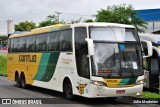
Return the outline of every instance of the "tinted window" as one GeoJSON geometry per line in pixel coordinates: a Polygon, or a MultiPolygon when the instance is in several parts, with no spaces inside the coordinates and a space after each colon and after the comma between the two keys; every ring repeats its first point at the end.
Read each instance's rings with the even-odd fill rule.
{"type": "Polygon", "coordinates": [[[18,38],[13,38],[13,52],[19,52],[20,48],[20,39],[18,38]]]}
{"type": "Polygon", "coordinates": [[[48,33],[44,34],[41,34],[37,36],[36,45],[36,51],[46,51],[47,49],[47,41],[48,33]]]}
{"type": "Polygon", "coordinates": [[[63,30],[65,31],[60,31],[59,40],[59,50],[62,51],[72,51],[72,30],[63,30]]]}
{"type": "Polygon", "coordinates": [[[49,51],[58,51],[58,32],[51,32],[53,33],[49,33],[49,37],[48,48],[49,51]]]}
{"type": "Polygon", "coordinates": [[[88,51],[87,42],[86,43],[85,39],[87,36],[87,32],[85,27],[83,28],[75,28],[75,47],[76,59],[76,63],[77,67],[78,75],[82,77],[88,78],[90,77],[89,68],[89,60],[87,56],[88,55],[88,51]]]}
{"type": "Polygon", "coordinates": [[[36,36],[28,36],[27,39],[27,44],[26,49],[28,52],[32,52],[36,50],[35,49],[36,45],[35,47],[36,41],[36,36]]]}
{"type": "MultiPolygon", "coordinates": [[[[143,58],[143,65],[144,69],[149,70],[149,59],[147,58],[143,58]]],[[[144,56],[145,56],[145,55],[144,54],[144,56]]]]}
{"type": "Polygon", "coordinates": [[[27,37],[21,37],[20,40],[20,52],[25,52],[26,51],[26,47],[27,37]]]}
{"type": "Polygon", "coordinates": [[[12,37],[11,40],[10,52],[13,52],[13,47],[14,43],[13,45],[14,42],[12,37]]]}
{"type": "Polygon", "coordinates": [[[151,58],[151,74],[157,74],[158,76],[159,72],[159,68],[158,57],[157,50],[156,52],[153,48],[153,54],[151,58]]]}
{"type": "Polygon", "coordinates": [[[154,74],[158,74],[159,70],[159,68],[158,59],[154,58],[156,59],[151,59],[151,73],[154,74]]]}
{"type": "Polygon", "coordinates": [[[8,39],[8,52],[11,52],[11,39],[8,39]]]}

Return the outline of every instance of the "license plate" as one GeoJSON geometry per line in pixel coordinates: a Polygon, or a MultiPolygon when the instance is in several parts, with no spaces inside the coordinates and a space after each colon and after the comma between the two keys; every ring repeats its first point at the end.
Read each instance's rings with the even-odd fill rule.
{"type": "Polygon", "coordinates": [[[125,90],[118,90],[117,89],[116,94],[124,94],[125,92],[125,90]]]}

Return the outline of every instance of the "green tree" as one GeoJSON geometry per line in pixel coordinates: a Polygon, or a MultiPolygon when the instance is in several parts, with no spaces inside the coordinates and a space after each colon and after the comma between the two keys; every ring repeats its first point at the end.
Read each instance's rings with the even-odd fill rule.
{"type": "Polygon", "coordinates": [[[58,17],[54,15],[50,15],[48,16],[47,16],[46,20],[43,21],[39,23],[39,27],[43,27],[57,24],[62,23],[64,22],[59,22],[58,19],[58,17]]]}
{"type": "Polygon", "coordinates": [[[8,37],[4,35],[0,35],[0,40],[5,41],[9,38],[8,37]]]}
{"type": "Polygon", "coordinates": [[[138,14],[131,5],[126,6],[125,4],[121,5],[118,5],[108,6],[107,9],[102,9],[99,11],[97,11],[98,14],[96,16],[96,21],[99,22],[107,22],[116,23],[127,24],[134,25],[136,27],[137,31],[142,32],[144,32],[144,29],[148,28],[147,27],[147,23],[139,17],[136,15],[138,14]]]}
{"type": "Polygon", "coordinates": [[[84,21],[86,22],[95,22],[91,19],[87,19],[87,20],[84,21]]]}
{"type": "Polygon", "coordinates": [[[58,24],[58,23],[50,20],[47,20],[40,22],[38,27],[43,27],[53,25],[58,24]]]}
{"type": "Polygon", "coordinates": [[[59,20],[57,16],[55,15],[50,15],[48,16],[47,16],[46,20],[50,20],[58,23],[58,19],[59,20]]]}
{"type": "Polygon", "coordinates": [[[35,23],[32,21],[26,21],[24,22],[20,22],[19,24],[15,25],[15,31],[31,31],[31,30],[36,28],[36,23],[35,23]]]}
{"type": "Polygon", "coordinates": [[[4,45],[3,46],[7,45],[8,36],[3,35],[1,36],[0,34],[0,44],[4,45]]]}

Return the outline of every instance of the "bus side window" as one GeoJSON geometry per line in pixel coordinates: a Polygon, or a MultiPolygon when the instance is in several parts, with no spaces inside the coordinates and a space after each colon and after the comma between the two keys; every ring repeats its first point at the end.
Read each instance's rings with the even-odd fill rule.
{"type": "Polygon", "coordinates": [[[75,48],[76,62],[78,75],[85,78],[90,78],[89,64],[89,60],[87,56],[88,55],[88,51],[87,42],[86,43],[85,39],[87,36],[87,32],[85,27],[81,27],[79,28],[75,28],[75,48]]]}
{"type": "Polygon", "coordinates": [[[12,52],[11,51],[11,39],[8,39],[8,53],[12,52]]]}
{"type": "MultiPolygon", "coordinates": [[[[143,64],[144,70],[145,68],[148,72],[150,68],[149,64],[150,62],[150,57],[148,58],[143,58],[143,64]]],[[[145,42],[141,41],[143,53],[142,52],[143,56],[148,55],[148,53],[147,44],[145,42]]]]}
{"type": "Polygon", "coordinates": [[[27,37],[21,37],[20,40],[20,52],[25,52],[26,51],[26,47],[27,37]]]}
{"type": "MultiPolygon", "coordinates": [[[[147,70],[148,72],[150,68],[149,63],[150,65],[150,63],[149,59],[150,61],[150,56],[149,58],[147,57],[148,58],[143,58],[143,68],[147,70]]],[[[147,49],[143,48],[143,54],[142,52],[143,56],[147,55],[147,51],[146,53],[147,49]]]]}
{"type": "Polygon", "coordinates": [[[149,70],[149,64],[148,66],[149,62],[149,59],[147,58],[143,58],[143,65],[144,69],[149,70]]]}
{"type": "Polygon", "coordinates": [[[36,48],[36,36],[35,35],[33,36],[28,36],[27,39],[27,44],[26,48],[27,52],[34,52],[36,48]]]}
{"type": "Polygon", "coordinates": [[[36,43],[36,51],[47,51],[47,41],[48,33],[44,33],[46,34],[39,34],[41,35],[37,36],[36,43]]]}
{"type": "Polygon", "coordinates": [[[51,32],[50,34],[49,32],[49,36],[48,39],[49,37],[48,42],[48,50],[51,51],[58,51],[58,32],[51,32]]]}
{"type": "Polygon", "coordinates": [[[62,51],[72,51],[72,30],[63,30],[65,31],[60,31],[59,40],[59,50],[62,51]]]}
{"type": "Polygon", "coordinates": [[[13,52],[19,52],[20,50],[20,39],[18,38],[13,38],[13,52]]]}

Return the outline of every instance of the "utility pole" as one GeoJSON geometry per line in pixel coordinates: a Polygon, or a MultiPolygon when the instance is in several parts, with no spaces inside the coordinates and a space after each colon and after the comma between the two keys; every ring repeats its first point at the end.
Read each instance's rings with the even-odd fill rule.
{"type": "Polygon", "coordinates": [[[57,14],[58,20],[58,24],[59,22],[59,15],[63,13],[61,12],[55,12],[57,14]]]}

